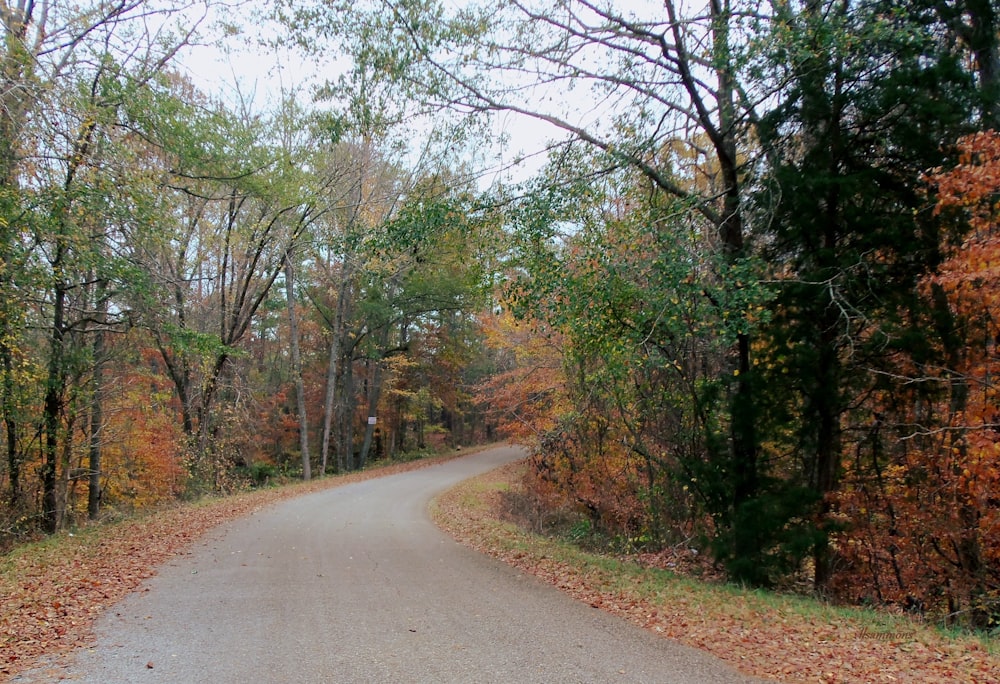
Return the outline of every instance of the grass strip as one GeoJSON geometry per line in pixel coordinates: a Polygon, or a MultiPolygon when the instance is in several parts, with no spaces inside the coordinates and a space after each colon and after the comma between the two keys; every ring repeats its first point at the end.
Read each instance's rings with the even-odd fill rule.
{"type": "Polygon", "coordinates": [[[970,635],[949,634],[904,615],[832,606],[819,600],[699,581],[663,570],[645,567],[631,560],[584,551],[566,541],[534,534],[504,518],[502,494],[520,486],[524,463],[515,463],[461,484],[436,498],[430,509],[435,522],[458,540],[534,575],[590,605],[618,615],[665,637],[711,653],[750,675],[779,681],[856,683],[903,682],[994,684],[1000,681],[1000,656],[995,642],[970,635]]]}

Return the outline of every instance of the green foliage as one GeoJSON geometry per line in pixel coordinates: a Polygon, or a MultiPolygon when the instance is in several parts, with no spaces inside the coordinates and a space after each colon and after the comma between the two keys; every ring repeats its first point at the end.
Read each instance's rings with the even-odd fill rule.
{"type": "Polygon", "coordinates": [[[732,512],[733,522],[721,528],[723,533],[711,540],[711,547],[716,558],[722,561],[729,575],[752,586],[774,586],[801,569],[804,561],[819,543],[825,543],[825,538],[808,517],[808,512],[816,506],[818,497],[815,489],[779,480],[762,483],[761,493],[732,512]],[[734,533],[751,536],[750,541],[733,539],[734,533]],[[737,554],[735,549],[752,549],[753,553],[737,554]]]}
{"type": "Polygon", "coordinates": [[[828,517],[829,493],[837,489],[843,454],[853,451],[851,435],[870,421],[871,409],[861,399],[888,376],[872,374],[873,369],[891,373],[891,354],[916,339],[905,328],[920,319],[927,302],[913,296],[917,279],[940,264],[941,232],[915,185],[923,170],[944,162],[941,141],[952,138],[968,124],[972,103],[971,80],[953,54],[939,49],[932,14],[876,5],[848,9],[786,6],[759,58],[772,78],[789,83],[781,103],[762,119],[762,139],[774,152],[774,162],[764,179],[766,190],[757,197],[769,215],[771,239],[765,250],[779,284],[758,355],[762,440],[783,479],[762,496],[775,499],[776,506],[763,501],[750,514],[764,520],[784,515],[814,525],[818,584],[830,579],[825,538],[836,528],[828,517]],[[815,491],[815,497],[800,497],[801,487],[815,491]]]}
{"type": "MultiPolygon", "coordinates": [[[[519,248],[516,269],[522,275],[510,285],[510,299],[518,316],[542,319],[565,338],[565,371],[578,411],[565,417],[566,435],[579,432],[579,439],[548,435],[545,450],[564,450],[577,469],[602,469],[601,461],[615,462],[626,455],[604,448],[598,427],[608,421],[608,445],[620,439],[645,463],[637,473],[634,493],[647,518],[638,528],[612,532],[628,539],[663,538],[684,518],[682,499],[686,496],[715,521],[717,547],[729,549],[733,530],[751,521],[732,509],[738,482],[729,446],[729,398],[739,380],[724,361],[738,335],[751,333],[769,319],[766,307],[774,295],[762,282],[763,264],[750,257],[734,259],[708,247],[707,230],[684,201],[645,198],[634,174],[603,177],[600,184],[564,161],[557,171],[564,178],[588,178],[577,185],[564,182],[535,190],[515,218],[519,248]]],[[[764,539],[768,525],[781,529],[786,521],[753,520],[756,532],[764,539]]],[[[581,168],[600,166],[600,160],[581,158],[581,168]]],[[[776,542],[769,540],[759,547],[758,561],[776,542]]]]}
{"type": "Polygon", "coordinates": [[[54,488],[52,462],[64,474],[82,460],[88,397],[99,396],[95,334],[140,324],[146,333],[126,363],[174,386],[173,410],[187,435],[193,487],[226,489],[240,477],[267,478],[264,453],[279,459],[294,451],[285,324],[273,287],[285,262],[303,267],[288,306],[312,306],[303,320],[302,389],[312,415],[331,428],[342,460],[357,453],[369,408],[389,455],[461,438],[462,427],[481,415],[470,399],[473,382],[530,357],[510,403],[551,411],[539,429],[538,486],[552,501],[583,516],[588,530],[633,546],[701,537],[735,580],[767,585],[812,566],[821,589],[837,566],[830,541],[845,519],[834,507],[845,461],[876,477],[915,420],[941,424],[930,412],[950,390],[908,377],[956,365],[965,324],[920,287],[942,264],[944,248],[962,240],[963,218],[935,213],[919,181],[925,171],[951,163],[949,143],[993,111],[988,56],[996,53],[996,17],[974,3],[773,3],[711,3],[696,17],[678,3],[623,8],[572,2],[475,4],[455,10],[440,1],[283,2],[272,9],[290,29],[283,39],[326,59],[342,48],[353,58],[345,73],[314,89],[317,107],[289,99],[268,115],[231,111],[156,64],[115,63],[111,23],[106,46],[81,33],[86,49],[54,71],[22,41],[5,42],[3,77],[17,84],[0,94],[0,402],[5,476],[21,507],[38,497],[23,476],[36,472],[45,448],[46,489],[54,488]],[[478,199],[464,155],[493,140],[493,114],[528,115],[570,139],[550,147],[549,163],[534,180],[478,199]],[[485,353],[480,310],[509,315],[559,349],[558,362],[532,348],[485,353]],[[584,91],[596,108],[582,118],[571,95],[584,91]],[[267,448],[249,436],[267,422],[267,448]]]}
{"type": "Polygon", "coordinates": [[[254,461],[248,466],[242,469],[243,474],[248,478],[254,488],[258,488],[270,485],[279,474],[278,467],[271,463],[260,461],[254,461]]]}

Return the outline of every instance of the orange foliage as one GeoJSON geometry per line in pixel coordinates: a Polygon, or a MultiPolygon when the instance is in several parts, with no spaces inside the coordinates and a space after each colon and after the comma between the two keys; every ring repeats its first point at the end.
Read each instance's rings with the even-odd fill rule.
{"type": "Polygon", "coordinates": [[[542,442],[539,450],[531,459],[532,467],[526,474],[525,486],[551,510],[569,510],[586,515],[595,529],[635,543],[636,539],[645,539],[652,526],[649,507],[642,498],[650,486],[644,461],[628,448],[620,428],[622,422],[615,417],[591,414],[566,421],[561,429],[550,432],[542,442]]]}
{"type": "Polygon", "coordinates": [[[993,131],[984,131],[967,136],[959,141],[959,165],[948,173],[938,169],[929,178],[939,194],[939,202],[935,212],[940,213],[947,208],[958,207],[968,210],[973,237],[981,237],[983,233],[991,233],[996,230],[1000,209],[1000,133],[993,131]]]}
{"type": "MultiPolygon", "coordinates": [[[[938,192],[937,214],[959,213],[972,228],[963,243],[947,252],[947,258],[937,273],[926,278],[920,287],[929,301],[936,301],[939,316],[951,322],[947,332],[957,338],[939,343],[947,369],[909,368],[908,373],[942,388],[930,401],[913,401],[899,422],[907,427],[887,463],[863,469],[851,463],[839,509],[850,530],[839,539],[842,557],[849,562],[855,582],[864,576],[878,598],[927,607],[979,628],[994,627],[1000,614],[1000,429],[996,380],[1000,375],[1000,357],[997,345],[1000,294],[1000,135],[987,131],[961,139],[959,166],[949,171],[937,170],[926,179],[938,192]]],[[[890,406],[890,396],[884,395],[880,404],[890,406]]]]}
{"type": "Polygon", "coordinates": [[[531,443],[555,427],[560,414],[568,409],[567,390],[562,369],[562,335],[550,329],[542,330],[539,326],[518,322],[508,311],[484,317],[482,324],[487,346],[493,350],[499,362],[500,370],[478,389],[477,395],[491,417],[498,421],[499,430],[515,442],[531,443]]]}
{"type": "Polygon", "coordinates": [[[487,317],[483,325],[487,343],[496,353],[501,370],[479,389],[479,397],[499,422],[500,429],[511,439],[535,447],[525,482],[527,488],[545,510],[561,512],[569,511],[585,515],[596,530],[632,541],[644,537],[653,526],[649,496],[651,489],[664,487],[663,474],[632,448],[620,407],[601,403],[584,409],[574,408],[569,395],[573,390],[565,368],[567,343],[564,335],[540,324],[519,323],[506,312],[487,317]]]}
{"type": "MultiPolygon", "coordinates": [[[[106,399],[104,412],[107,419],[103,432],[102,479],[104,504],[141,508],[169,500],[180,494],[185,484],[186,474],[182,461],[184,453],[184,437],[172,405],[173,394],[169,385],[156,371],[152,361],[139,367],[125,367],[108,384],[113,390],[106,399]]],[[[155,352],[151,351],[144,355],[147,360],[156,358],[155,352]]]]}
{"type": "Polygon", "coordinates": [[[297,459],[300,447],[299,436],[299,421],[294,402],[289,396],[289,389],[287,387],[259,399],[254,427],[243,447],[247,453],[249,462],[280,463],[293,457],[297,459]]]}

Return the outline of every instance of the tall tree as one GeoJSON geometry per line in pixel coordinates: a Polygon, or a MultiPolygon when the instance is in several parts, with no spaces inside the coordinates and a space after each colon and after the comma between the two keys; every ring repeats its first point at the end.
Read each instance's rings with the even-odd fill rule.
{"type": "MultiPolygon", "coordinates": [[[[7,299],[19,290],[41,296],[40,323],[49,330],[40,430],[44,455],[41,469],[43,526],[52,531],[60,522],[57,488],[59,460],[70,454],[70,433],[63,424],[72,368],[71,357],[77,353],[82,323],[90,317],[79,305],[82,300],[75,296],[100,254],[90,249],[81,232],[100,224],[102,208],[98,191],[105,161],[99,145],[115,126],[123,93],[159,73],[191,35],[189,30],[173,34],[150,28],[140,2],[93,3],[71,7],[50,7],[48,3],[20,2],[15,6],[3,5],[4,37],[4,109],[2,129],[4,236],[4,276],[11,285],[19,273],[32,268],[34,282],[3,289],[2,309],[7,313],[17,305],[7,299]]],[[[8,464],[12,469],[12,485],[20,480],[17,430],[13,392],[16,383],[13,360],[16,331],[8,314],[1,315],[3,361],[8,464]]],[[[175,10],[166,5],[160,12],[166,20],[175,10]]]]}
{"type": "Polygon", "coordinates": [[[917,605],[949,622],[986,630],[994,624],[1000,587],[996,561],[1000,548],[996,518],[998,464],[995,388],[997,294],[996,190],[1000,187],[1000,143],[995,132],[980,132],[960,139],[958,165],[935,169],[925,177],[931,198],[937,200],[932,214],[963,236],[942,232],[944,261],[921,278],[917,288],[927,303],[919,344],[901,345],[893,353],[897,383],[879,388],[871,401],[876,416],[867,426],[854,458],[845,460],[844,485],[836,500],[839,515],[848,523],[837,539],[845,568],[836,586],[842,597],[917,605]]]}
{"type": "MultiPolygon", "coordinates": [[[[479,221],[469,195],[459,186],[447,188],[447,179],[432,177],[416,183],[394,216],[379,228],[372,245],[379,257],[371,262],[363,305],[369,334],[366,347],[370,368],[368,402],[369,408],[360,455],[362,466],[367,458],[371,445],[388,362],[391,356],[413,351],[414,335],[420,335],[425,343],[430,342],[423,335],[432,317],[466,314],[479,310],[484,279],[478,263],[469,257],[478,243],[479,221]]],[[[438,335],[446,332],[439,326],[438,335]]]]}
{"type": "MultiPolygon", "coordinates": [[[[696,478],[711,477],[717,553],[738,580],[770,582],[775,558],[793,564],[811,549],[819,587],[829,582],[832,560],[826,539],[831,530],[831,495],[838,489],[848,412],[871,387],[893,374],[883,344],[902,344],[923,303],[914,294],[914,282],[940,261],[938,227],[918,212],[922,201],[912,182],[923,168],[941,163],[940,141],[953,138],[978,113],[984,121],[995,115],[996,12],[981,3],[907,3],[904,9],[884,3],[712,1],[701,12],[671,1],[618,10],[609,3],[569,0],[466,7],[453,13],[440,3],[382,0],[326,10],[316,5],[279,6],[299,30],[339,36],[348,46],[360,70],[381,68],[425,106],[451,108],[474,115],[512,114],[550,125],[566,146],[584,145],[602,152],[584,178],[628,167],[644,175],[652,191],[678,202],[672,210],[711,233],[700,256],[709,267],[696,275],[700,292],[721,317],[737,313],[738,322],[727,328],[732,347],[714,370],[714,384],[727,403],[711,420],[727,434],[726,439],[703,437],[708,466],[696,478]],[[746,284],[762,278],[773,280],[781,291],[765,333],[753,342],[763,320],[727,304],[753,298],[746,284]],[[749,256],[759,245],[775,265],[771,274],[754,273],[749,256]],[[598,106],[581,109],[570,93],[589,88],[598,106]]],[[[566,267],[569,250],[534,262],[539,269],[566,267]]],[[[567,165],[565,175],[548,175],[553,192],[567,188],[576,169],[567,165]]],[[[654,338],[660,321],[645,321],[647,337],[654,338]]],[[[542,250],[549,252],[551,235],[540,234],[542,250]]],[[[599,321],[600,315],[587,309],[577,315],[599,321]]],[[[567,216],[549,214],[555,226],[567,216]]]]}
{"type": "Polygon", "coordinates": [[[919,11],[895,12],[880,4],[856,6],[849,2],[809,2],[776,5],[770,49],[761,56],[773,66],[772,80],[789,84],[778,106],[766,115],[760,128],[764,144],[774,150],[767,180],[771,185],[761,199],[772,218],[773,240],[767,248],[779,285],[763,368],[767,369],[769,433],[792,438],[774,443],[797,460],[799,481],[813,493],[818,506],[814,561],[816,585],[823,589],[832,578],[833,560],[824,537],[832,530],[831,507],[854,420],[868,421],[866,414],[847,415],[863,396],[888,376],[870,372],[874,369],[889,373],[887,351],[906,342],[906,321],[918,320],[923,302],[914,297],[914,282],[940,262],[938,228],[919,211],[924,202],[914,183],[923,169],[943,162],[941,144],[969,123],[974,101],[970,79],[957,56],[941,49],[933,14],[919,11]]]}
{"type": "Polygon", "coordinates": [[[178,396],[184,429],[191,439],[196,458],[195,466],[204,477],[217,478],[222,463],[214,457],[213,435],[220,427],[216,404],[241,345],[286,262],[286,256],[321,211],[308,184],[302,180],[297,157],[284,152],[269,136],[267,122],[246,112],[235,114],[219,106],[205,108],[183,97],[184,87],[166,81],[147,91],[148,99],[135,102],[131,113],[136,128],[155,145],[156,154],[168,160],[170,173],[160,175],[160,231],[133,235],[132,256],[145,268],[149,281],[145,292],[138,291],[135,305],[143,310],[145,323],[153,335],[178,396]]]}
{"type": "Polygon", "coordinates": [[[284,272],[288,321],[290,351],[292,363],[292,370],[296,396],[296,409],[299,417],[300,445],[303,480],[311,480],[311,464],[309,446],[309,427],[306,406],[304,381],[302,375],[302,367],[296,293],[294,277],[293,255],[294,251],[290,249],[285,256],[284,272]]]}
{"type": "MultiPolygon", "coordinates": [[[[452,14],[436,2],[385,1],[339,7],[335,13],[296,3],[286,14],[319,33],[337,33],[349,46],[361,69],[376,65],[411,88],[428,107],[450,107],[477,114],[510,113],[549,124],[555,133],[605,152],[605,169],[626,166],[640,171],[657,190],[684,202],[697,217],[713,228],[716,248],[734,266],[746,257],[746,170],[755,150],[752,105],[768,96],[742,97],[738,48],[747,38],[756,7],[713,1],[702,14],[679,3],[651,4],[624,12],[608,4],[571,0],[468,7],[452,14]],[[608,104],[582,114],[568,93],[575,88],[592,92],[595,101],[608,104]],[[664,151],[685,147],[692,153],[674,157],[664,151]],[[554,102],[549,109],[537,103],[554,102]]],[[[738,511],[757,495],[759,476],[759,446],[755,428],[750,326],[737,330],[726,371],[720,374],[729,381],[729,452],[720,466],[729,482],[727,525],[742,526],[747,517],[738,511]]],[[[760,556],[753,536],[738,528],[731,537],[738,556],[760,556]]]]}
{"type": "Polygon", "coordinates": [[[18,443],[21,420],[17,410],[18,398],[16,392],[19,381],[16,375],[17,331],[21,327],[22,305],[14,298],[15,282],[22,258],[19,248],[21,244],[19,227],[21,206],[18,195],[20,182],[18,177],[24,143],[24,129],[36,85],[33,75],[33,55],[40,49],[41,33],[33,34],[28,31],[34,22],[35,3],[21,3],[15,7],[3,6],[3,27],[2,82],[0,86],[0,198],[0,336],[0,361],[3,375],[1,408],[5,429],[5,455],[9,481],[9,503],[14,510],[20,506],[22,491],[22,454],[18,443]]]}

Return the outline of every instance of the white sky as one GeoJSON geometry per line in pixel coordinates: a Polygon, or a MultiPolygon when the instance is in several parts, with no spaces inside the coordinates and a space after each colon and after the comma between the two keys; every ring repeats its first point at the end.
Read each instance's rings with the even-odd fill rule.
{"type": "Polygon", "coordinates": [[[279,53],[260,44],[271,32],[269,27],[247,28],[244,34],[223,35],[212,23],[218,19],[210,15],[204,25],[204,43],[188,47],[181,55],[181,69],[200,90],[227,103],[237,103],[241,100],[248,100],[254,110],[267,110],[280,99],[282,93],[304,85],[313,75],[314,69],[291,50],[279,53]]]}
{"type": "MultiPolygon", "coordinates": [[[[180,55],[180,68],[200,90],[236,109],[243,107],[257,113],[275,108],[282,94],[298,90],[301,98],[308,102],[310,85],[334,78],[347,67],[345,62],[338,63],[327,58],[322,62],[304,58],[291,49],[279,51],[261,45],[262,39],[275,34],[275,28],[259,22],[246,26],[242,34],[224,35],[218,27],[219,16],[213,13],[203,23],[205,44],[191,46],[180,55]]],[[[495,146],[485,154],[483,161],[488,167],[480,178],[480,186],[484,187],[498,181],[510,184],[525,180],[538,172],[545,162],[544,150],[549,140],[564,137],[557,129],[543,122],[508,113],[501,113],[495,117],[491,127],[496,140],[505,137],[509,141],[505,147],[495,146]]],[[[249,9],[244,17],[237,17],[248,23],[249,9]]],[[[419,138],[419,130],[414,130],[414,137],[419,138]]]]}

